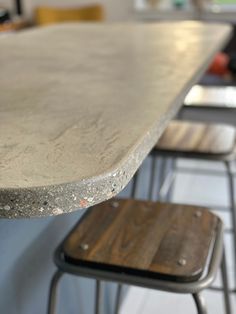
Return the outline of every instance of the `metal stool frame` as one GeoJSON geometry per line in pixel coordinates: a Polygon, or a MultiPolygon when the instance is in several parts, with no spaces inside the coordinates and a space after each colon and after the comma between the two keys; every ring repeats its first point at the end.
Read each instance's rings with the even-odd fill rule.
{"type": "Polygon", "coordinates": [[[195,304],[197,308],[198,314],[206,314],[207,310],[200,292],[211,285],[215,278],[218,269],[221,263],[221,270],[224,292],[225,314],[232,314],[230,304],[227,271],[223,246],[223,224],[220,222],[216,231],[216,236],[214,240],[212,251],[207,272],[201,279],[193,282],[177,282],[161,280],[138,276],[127,274],[123,272],[119,273],[108,270],[91,268],[73,264],[66,261],[64,257],[62,245],[59,246],[56,251],[54,257],[54,262],[58,268],[51,281],[48,304],[48,314],[56,314],[56,309],[57,289],[58,283],[63,274],[66,273],[88,278],[96,279],[96,287],[95,310],[95,314],[102,314],[102,294],[101,281],[110,281],[119,283],[115,310],[115,314],[119,313],[121,289],[122,288],[121,284],[125,284],[170,292],[192,294],[195,304]]]}

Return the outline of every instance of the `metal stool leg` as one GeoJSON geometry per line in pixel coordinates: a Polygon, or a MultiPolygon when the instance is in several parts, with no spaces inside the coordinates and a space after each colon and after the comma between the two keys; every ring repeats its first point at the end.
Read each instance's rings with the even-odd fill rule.
{"type": "Polygon", "coordinates": [[[192,295],[195,302],[196,308],[197,306],[197,313],[200,314],[207,314],[207,311],[205,301],[201,294],[199,293],[196,293],[192,294],[192,295]]]}
{"type": "Polygon", "coordinates": [[[123,286],[122,284],[118,284],[117,289],[116,300],[114,314],[118,314],[119,312],[121,302],[122,292],[123,286]]]}
{"type": "Polygon", "coordinates": [[[138,180],[139,176],[139,168],[134,175],[133,178],[131,193],[131,198],[135,198],[135,197],[137,193],[138,180]]]}
{"type": "MultiPolygon", "coordinates": [[[[133,178],[132,186],[131,191],[131,198],[135,198],[137,193],[138,182],[139,176],[139,168],[134,175],[133,178]]],[[[117,294],[116,296],[115,313],[118,313],[119,311],[120,304],[122,292],[123,286],[122,284],[118,284],[117,294]]]]}
{"type": "Polygon", "coordinates": [[[168,161],[167,157],[163,157],[161,162],[160,177],[160,183],[159,196],[159,200],[161,201],[165,201],[166,199],[166,179],[167,169],[168,161]]]}
{"type": "Polygon", "coordinates": [[[228,280],[227,268],[225,254],[225,250],[223,249],[222,259],[221,266],[221,271],[223,287],[224,298],[225,312],[226,314],[230,314],[232,313],[230,301],[230,293],[229,289],[228,280]]]}
{"type": "Polygon", "coordinates": [[[157,158],[154,154],[154,156],[151,156],[151,170],[149,186],[148,196],[148,200],[152,200],[153,198],[155,179],[156,167],[157,162],[157,158]]]}
{"type": "Polygon", "coordinates": [[[171,158],[169,157],[166,161],[165,167],[164,171],[165,175],[163,179],[163,182],[160,191],[160,198],[161,202],[162,200],[166,202],[171,202],[172,194],[174,186],[173,186],[176,174],[175,164],[176,158],[172,157],[171,158]]]}
{"type": "MultiPolygon", "coordinates": [[[[235,205],[234,186],[234,180],[233,175],[231,171],[230,162],[226,161],[225,164],[227,172],[229,188],[230,205],[231,213],[231,218],[233,230],[233,242],[234,260],[234,278],[236,279],[236,218],[235,205]]],[[[235,279],[234,282],[236,285],[236,281],[235,279]]]]}
{"type": "Polygon", "coordinates": [[[57,286],[60,279],[63,274],[61,271],[56,271],[53,277],[52,278],[50,285],[49,292],[48,306],[47,313],[50,314],[54,314],[56,313],[56,309],[57,293],[57,286]]]}
{"type": "Polygon", "coordinates": [[[102,295],[103,297],[102,292],[102,284],[100,280],[96,280],[96,289],[95,306],[95,314],[102,314],[102,295]]]}
{"type": "Polygon", "coordinates": [[[171,172],[171,176],[169,189],[167,195],[167,200],[168,202],[172,202],[174,192],[175,184],[176,173],[177,165],[177,158],[171,158],[170,163],[170,169],[169,171],[171,172]]]}

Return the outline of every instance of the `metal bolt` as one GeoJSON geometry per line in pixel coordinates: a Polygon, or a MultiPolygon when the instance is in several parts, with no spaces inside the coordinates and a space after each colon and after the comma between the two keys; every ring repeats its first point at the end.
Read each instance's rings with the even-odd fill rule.
{"type": "Polygon", "coordinates": [[[111,206],[114,208],[118,208],[119,207],[119,203],[115,201],[111,203],[111,206]]]}
{"type": "Polygon", "coordinates": [[[202,212],[198,210],[199,211],[196,211],[194,215],[195,215],[196,218],[200,218],[202,216],[202,212]]]}
{"type": "Polygon", "coordinates": [[[183,266],[185,266],[187,262],[186,259],[181,258],[181,259],[178,260],[178,265],[183,266]]]}
{"type": "Polygon", "coordinates": [[[81,244],[80,247],[82,250],[88,250],[89,249],[89,245],[87,244],[81,244]]]}

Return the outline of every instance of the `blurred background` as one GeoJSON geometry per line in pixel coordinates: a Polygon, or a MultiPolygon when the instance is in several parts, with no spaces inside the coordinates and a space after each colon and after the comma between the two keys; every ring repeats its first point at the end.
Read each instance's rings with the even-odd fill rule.
{"type": "Polygon", "coordinates": [[[0,32],[5,34],[14,31],[22,30],[26,28],[70,21],[86,22],[90,21],[99,22],[117,22],[121,21],[132,22],[147,22],[193,20],[198,20],[210,22],[226,22],[231,23],[234,27],[234,35],[221,54],[217,55],[212,66],[201,83],[205,84],[230,85],[235,85],[236,67],[236,33],[235,29],[236,19],[236,0],[123,0],[119,1],[113,0],[97,0],[96,2],[83,0],[68,0],[70,1],[59,0],[0,0],[0,32]]]}

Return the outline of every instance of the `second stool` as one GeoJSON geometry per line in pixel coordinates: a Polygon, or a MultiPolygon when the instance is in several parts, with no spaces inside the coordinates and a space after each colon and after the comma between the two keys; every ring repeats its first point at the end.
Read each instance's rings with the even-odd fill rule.
{"type": "Polygon", "coordinates": [[[155,156],[174,159],[179,158],[194,159],[220,162],[225,166],[228,183],[228,188],[230,203],[230,209],[233,232],[234,271],[236,277],[236,220],[234,186],[234,179],[230,163],[235,160],[236,143],[236,133],[234,127],[221,124],[211,124],[197,123],[190,121],[181,121],[175,120],[170,123],[162,135],[156,146],[152,151],[153,159],[155,156]]]}

